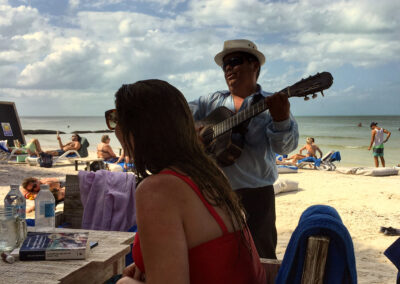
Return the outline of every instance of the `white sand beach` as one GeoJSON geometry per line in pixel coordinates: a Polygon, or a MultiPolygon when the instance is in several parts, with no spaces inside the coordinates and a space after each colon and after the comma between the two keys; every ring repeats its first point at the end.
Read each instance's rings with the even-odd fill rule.
{"type": "MultiPolygon", "coordinates": [[[[400,175],[395,176],[379,177],[349,175],[333,172],[304,169],[297,173],[281,174],[280,178],[299,182],[299,191],[285,193],[277,195],[276,202],[278,238],[278,245],[277,250],[278,258],[282,259],[291,235],[297,225],[301,213],[308,207],[315,204],[325,204],[334,207],[339,213],[353,240],[355,250],[358,280],[359,283],[395,283],[397,269],[383,254],[384,250],[392,244],[398,237],[392,236],[386,236],[379,232],[380,226],[400,228],[400,212],[397,207],[400,202],[400,175]]],[[[52,168],[29,167],[25,164],[0,164],[0,199],[2,200],[9,189],[9,184],[22,182],[23,178],[31,176],[40,177],[58,177],[64,179],[66,174],[77,174],[73,164],[60,165],[52,168]]],[[[84,169],[84,165],[80,165],[80,169],[84,169]]],[[[89,156],[94,156],[93,151],[89,156]]]]}

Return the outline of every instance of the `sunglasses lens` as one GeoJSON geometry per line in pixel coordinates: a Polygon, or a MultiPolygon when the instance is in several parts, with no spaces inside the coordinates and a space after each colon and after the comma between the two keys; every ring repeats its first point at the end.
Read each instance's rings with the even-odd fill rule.
{"type": "Polygon", "coordinates": [[[106,123],[108,127],[110,130],[114,130],[116,126],[117,122],[116,115],[116,111],[114,110],[110,110],[106,112],[106,123]]]}
{"type": "Polygon", "coordinates": [[[226,71],[227,66],[231,66],[232,68],[238,65],[240,65],[244,63],[243,58],[239,57],[233,57],[231,58],[225,62],[223,64],[223,70],[226,71]]]}

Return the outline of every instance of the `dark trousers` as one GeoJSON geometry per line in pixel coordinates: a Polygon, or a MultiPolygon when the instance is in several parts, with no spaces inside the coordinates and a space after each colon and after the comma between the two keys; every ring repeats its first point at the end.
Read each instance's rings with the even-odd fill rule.
{"type": "Polygon", "coordinates": [[[239,197],[247,215],[247,223],[259,255],[259,256],[263,258],[276,259],[276,255],[275,253],[277,242],[277,234],[275,222],[276,221],[275,204],[275,197],[273,185],[257,188],[243,188],[234,191],[239,197]]]}

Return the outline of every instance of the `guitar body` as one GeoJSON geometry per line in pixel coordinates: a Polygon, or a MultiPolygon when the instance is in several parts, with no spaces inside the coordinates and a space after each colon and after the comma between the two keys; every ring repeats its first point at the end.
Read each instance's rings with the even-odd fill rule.
{"type": "Polygon", "coordinates": [[[219,107],[213,111],[203,120],[204,128],[201,134],[203,141],[205,145],[206,152],[214,158],[217,162],[219,166],[224,167],[228,166],[233,164],[237,158],[241,155],[242,151],[241,145],[235,144],[232,140],[232,133],[240,130],[235,129],[231,129],[225,132],[217,137],[213,139],[210,138],[213,133],[212,126],[216,125],[216,124],[221,122],[234,115],[234,112],[225,107],[219,107]]]}

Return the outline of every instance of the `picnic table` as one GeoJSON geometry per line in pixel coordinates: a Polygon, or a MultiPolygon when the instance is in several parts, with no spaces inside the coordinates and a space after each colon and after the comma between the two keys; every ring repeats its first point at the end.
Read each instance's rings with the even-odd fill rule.
{"type": "MultiPolygon", "coordinates": [[[[114,275],[121,274],[125,266],[125,255],[130,252],[130,246],[133,242],[134,237],[134,233],[130,232],[102,231],[75,229],[56,228],[55,232],[89,232],[89,241],[97,241],[99,245],[89,250],[88,257],[84,260],[31,261],[22,261],[16,260],[12,265],[0,260],[0,272],[1,278],[0,283],[11,283],[9,284],[19,283],[103,283],[114,275]]],[[[28,227],[28,231],[33,229],[28,227]]]]}

